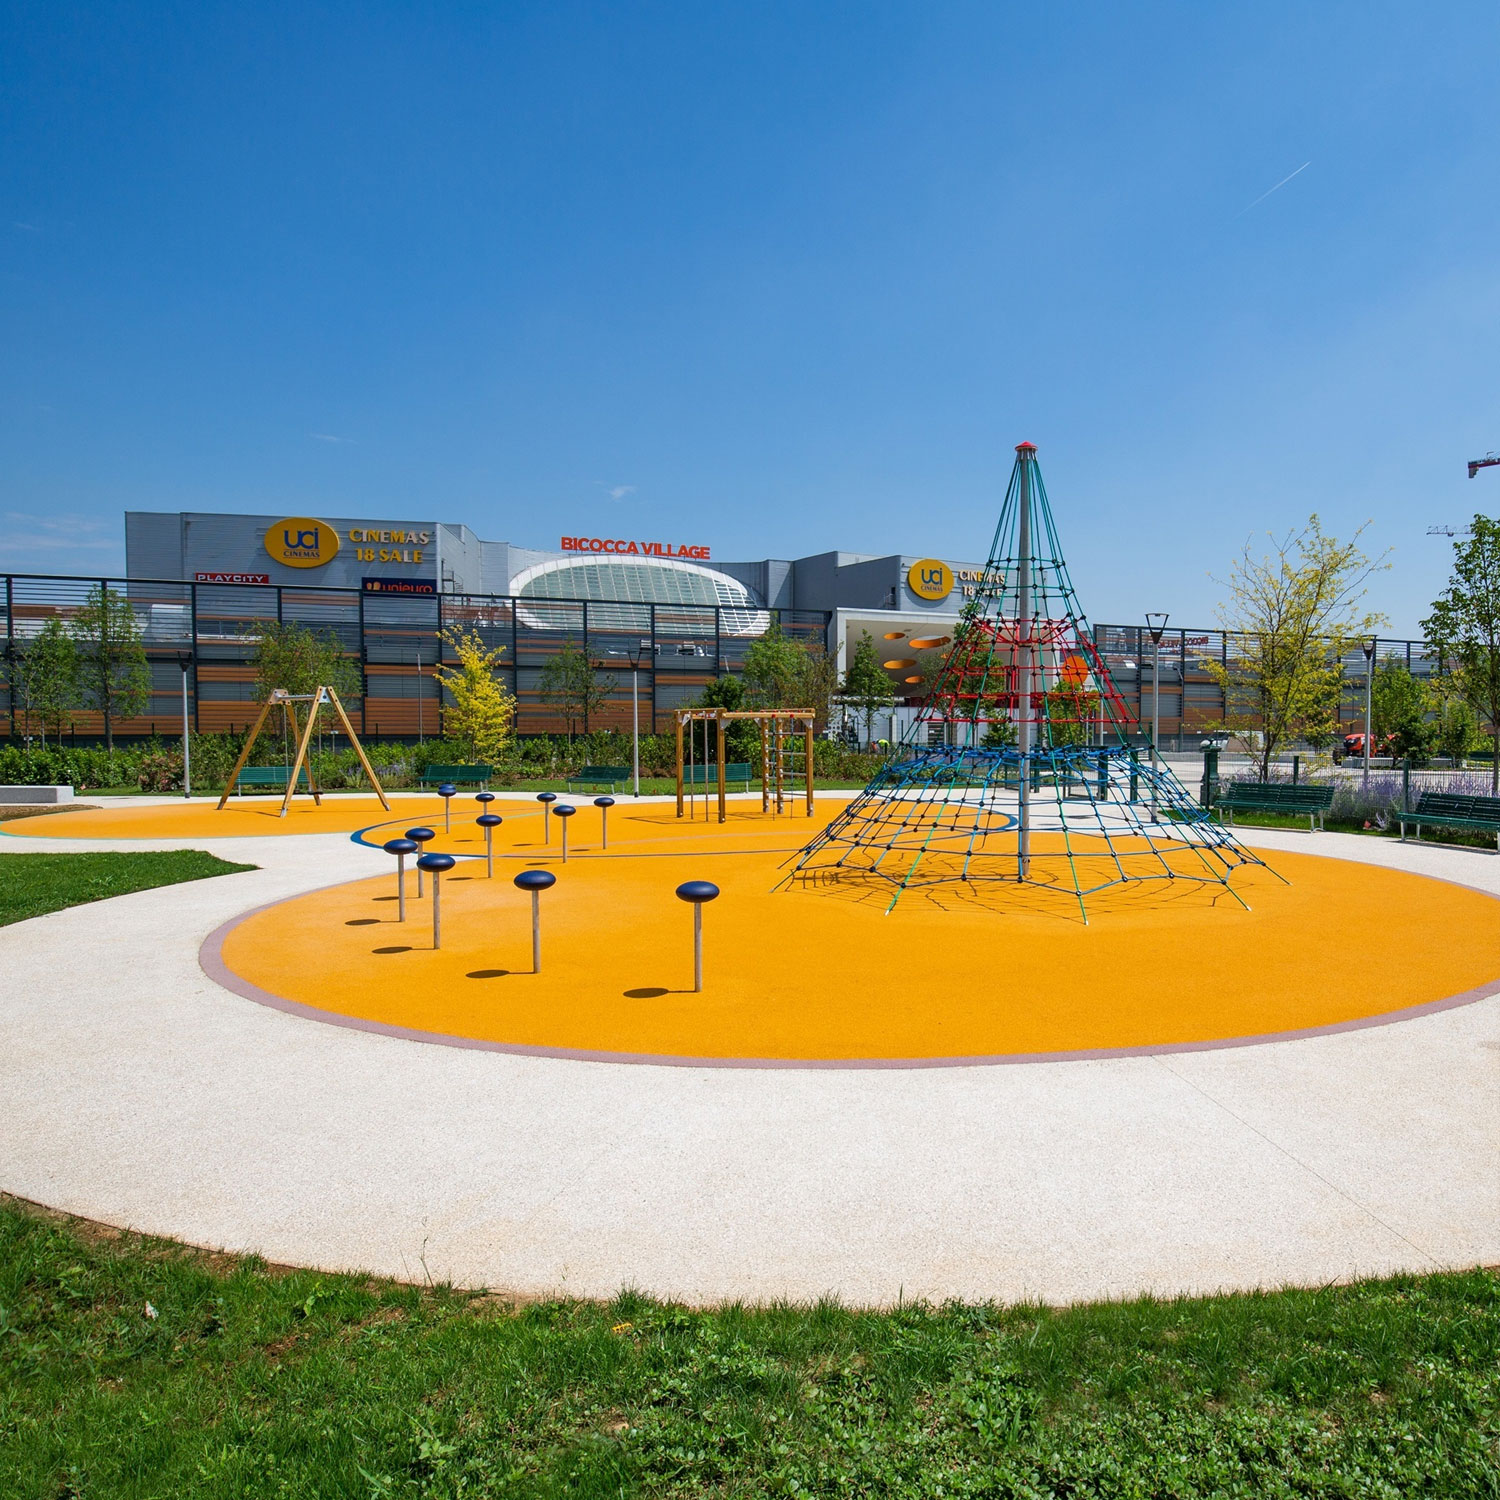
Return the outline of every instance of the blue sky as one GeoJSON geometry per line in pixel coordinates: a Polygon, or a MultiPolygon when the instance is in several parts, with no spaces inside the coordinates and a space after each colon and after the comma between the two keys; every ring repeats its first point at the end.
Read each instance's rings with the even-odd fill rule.
{"type": "Polygon", "coordinates": [[[1496,74],[1500,13],[1493,5],[514,4],[74,5],[4,5],[0,72],[0,568],[92,572],[120,567],[124,508],[237,510],[465,521],[482,536],[551,547],[563,531],[711,543],[717,557],[795,556],[829,548],[982,557],[1018,440],[1035,440],[1085,610],[1102,621],[1169,609],[1175,623],[1208,623],[1231,556],[1248,533],[1292,527],[1316,509],[1339,536],[1368,520],[1371,549],[1392,554],[1375,592],[1396,633],[1412,632],[1447,570],[1448,544],[1425,528],[1500,509],[1500,469],[1466,480],[1464,462],[1500,445],[1500,195],[1496,74]]]}

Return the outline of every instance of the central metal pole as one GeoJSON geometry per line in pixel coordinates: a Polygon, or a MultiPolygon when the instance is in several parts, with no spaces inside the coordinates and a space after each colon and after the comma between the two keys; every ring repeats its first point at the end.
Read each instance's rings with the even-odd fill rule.
{"type": "Polygon", "coordinates": [[[492,828],[487,826],[485,830],[487,870],[487,878],[493,878],[492,828]]]}
{"type": "Polygon", "coordinates": [[[406,902],[404,876],[404,854],[398,854],[398,921],[403,923],[406,919],[406,902]]]}
{"type": "Polygon", "coordinates": [[[1362,646],[1366,659],[1366,695],[1364,733],[1362,790],[1368,794],[1371,761],[1372,708],[1373,688],[1373,660],[1377,647],[1377,641],[1373,638],[1362,646]]]}
{"type": "Polygon", "coordinates": [[[434,870],[432,881],[433,891],[432,899],[433,921],[433,944],[434,950],[440,949],[440,875],[434,870]]]}
{"type": "Polygon", "coordinates": [[[540,973],[541,953],[541,940],[539,910],[539,892],[532,890],[531,895],[532,906],[533,968],[533,973],[540,973]]]}
{"type": "Polygon", "coordinates": [[[694,903],[694,955],[695,973],[694,992],[701,992],[702,988],[702,908],[701,904],[694,903]]]}
{"type": "Polygon", "coordinates": [[[632,669],[633,746],[632,757],[633,791],[635,797],[640,797],[639,741],[640,737],[639,726],[638,675],[638,665],[633,662],[632,669]]]}
{"type": "Polygon", "coordinates": [[[1019,499],[1017,638],[1019,649],[1017,688],[1017,746],[1019,757],[1018,847],[1018,880],[1025,881],[1029,876],[1030,794],[1030,755],[1032,747],[1031,700],[1032,690],[1031,643],[1032,630],[1031,549],[1031,465],[1034,461],[1034,449],[1026,443],[1018,449],[1020,470],[1019,499]]]}
{"type": "Polygon", "coordinates": [[[1151,760],[1153,774],[1151,804],[1151,817],[1153,822],[1157,820],[1157,785],[1158,755],[1157,744],[1159,737],[1159,677],[1160,637],[1157,633],[1153,638],[1153,706],[1151,760]]]}

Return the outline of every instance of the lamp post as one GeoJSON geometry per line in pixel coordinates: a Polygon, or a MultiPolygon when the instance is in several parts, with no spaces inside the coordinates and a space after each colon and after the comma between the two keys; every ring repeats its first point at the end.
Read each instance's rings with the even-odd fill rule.
{"type": "Polygon", "coordinates": [[[633,796],[640,798],[638,673],[642,657],[651,651],[651,640],[639,640],[638,645],[628,651],[632,669],[632,709],[633,713],[632,762],[633,796]]]}
{"type": "Polygon", "coordinates": [[[1373,637],[1361,644],[1366,661],[1366,695],[1364,733],[1362,790],[1368,794],[1371,760],[1372,710],[1373,694],[1373,661],[1377,648],[1377,638],[1373,637]]]}
{"type": "Polygon", "coordinates": [[[1151,812],[1152,822],[1157,819],[1157,788],[1159,724],[1159,678],[1160,644],[1169,616],[1167,612],[1147,612],[1145,617],[1148,631],[1153,645],[1153,665],[1152,670],[1153,692],[1152,734],[1151,743],[1152,783],[1151,812]]]}
{"type": "Polygon", "coordinates": [[[182,676],[182,742],[183,758],[184,800],[189,799],[191,795],[190,776],[190,734],[188,684],[189,673],[193,660],[192,651],[178,651],[178,662],[182,676]]]}

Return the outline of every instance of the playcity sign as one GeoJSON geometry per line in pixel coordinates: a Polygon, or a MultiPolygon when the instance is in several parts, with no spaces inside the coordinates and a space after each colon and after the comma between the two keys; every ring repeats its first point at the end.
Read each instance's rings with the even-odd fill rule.
{"type": "Polygon", "coordinates": [[[563,551],[597,553],[620,556],[636,556],[660,558],[688,558],[700,561],[710,560],[709,546],[695,546],[648,541],[637,541],[563,536],[559,547],[563,551]]]}

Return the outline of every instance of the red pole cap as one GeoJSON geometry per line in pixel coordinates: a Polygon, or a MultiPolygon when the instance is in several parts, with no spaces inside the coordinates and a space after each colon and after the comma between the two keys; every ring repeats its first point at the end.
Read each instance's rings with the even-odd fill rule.
{"type": "Polygon", "coordinates": [[[1036,452],[1036,445],[1028,441],[1024,441],[1017,445],[1015,451],[1020,452],[1025,451],[1036,452]]]}

